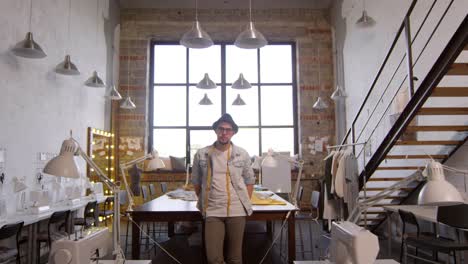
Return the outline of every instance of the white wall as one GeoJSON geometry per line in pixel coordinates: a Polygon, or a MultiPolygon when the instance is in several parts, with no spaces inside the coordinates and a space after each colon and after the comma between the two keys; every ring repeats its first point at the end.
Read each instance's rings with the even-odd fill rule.
{"type": "MultiPolygon", "coordinates": [[[[88,126],[104,129],[110,127],[109,118],[105,116],[107,106],[104,96],[105,88],[92,88],[84,86],[84,82],[91,74],[96,69],[104,80],[109,80],[112,68],[112,58],[109,54],[113,36],[113,28],[109,29],[109,21],[115,22],[116,10],[114,0],[99,0],[99,18],[96,12],[97,0],[72,0],[70,35],[70,42],[67,37],[68,1],[43,0],[39,1],[33,0],[32,19],[32,31],[35,39],[47,54],[45,59],[27,59],[14,56],[10,50],[18,41],[22,40],[28,30],[30,0],[1,0],[0,5],[0,66],[0,148],[6,149],[6,159],[5,168],[6,180],[0,191],[6,197],[12,193],[12,180],[14,176],[25,178],[30,188],[38,188],[35,177],[38,168],[45,164],[38,160],[38,153],[58,153],[63,140],[69,136],[69,130],[85,150],[88,126]],[[57,64],[63,60],[66,52],[70,53],[72,60],[81,72],[79,76],[65,76],[56,74],[53,70],[57,64]]],[[[85,168],[82,162],[83,173],[85,168]]]]}

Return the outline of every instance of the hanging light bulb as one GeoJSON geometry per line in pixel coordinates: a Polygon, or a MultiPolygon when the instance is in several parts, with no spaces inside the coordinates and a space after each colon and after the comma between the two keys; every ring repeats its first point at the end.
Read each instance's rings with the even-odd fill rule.
{"type": "Polygon", "coordinates": [[[337,101],[335,100],[343,99],[347,97],[347,95],[343,88],[341,86],[337,86],[337,87],[330,97],[331,99],[337,101]]]}
{"type": "Polygon", "coordinates": [[[192,29],[185,33],[181,39],[180,44],[188,48],[197,48],[195,49],[207,48],[213,45],[213,42],[209,35],[202,29],[198,20],[198,9],[197,0],[195,0],[195,21],[193,24],[192,29]]]}
{"type": "Polygon", "coordinates": [[[105,97],[112,100],[121,100],[122,98],[122,97],[113,84],[112,86],[110,86],[106,93],[105,97]]]}
{"type": "Polygon", "coordinates": [[[130,96],[128,94],[127,96],[123,102],[121,103],[120,108],[130,110],[135,109],[136,107],[135,103],[132,101],[130,96]]]}
{"type": "MultiPolygon", "coordinates": [[[[65,57],[64,61],[58,64],[55,69],[55,72],[59,74],[66,75],[79,75],[80,73],[75,64],[71,62],[70,54],[69,56],[68,53],[65,57]]],[[[69,0],[68,21],[68,32],[67,30],[68,38],[68,45],[70,45],[70,35],[71,15],[71,0],[69,0]]]]}
{"type": "Polygon", "coordinates": [[[238,105],[236,106],[246,105],[245,101],[241,98],[240,94],[238,94],[236,98],[233,102],[232,105],[238,105]]]}
{"type": "Polygon", "coordinates": [[[375,20],[372,17],[368,16],[367,12],[365,8],[365,0],[363,0],[363,9],[361,17],[356,21],[356,25],[360,27],[370,27],[376,24],[375,20]]]}
{"type": "Polygon", "coordinates": [[[213,104],[211,100],[208,98],[207,93],[205,93],[203,98],[202,99],[201,101],[200,99],[199,105],[211,105],[213,104]]]}
{"type": "MultiPolygon", "coordinates": [[[[90,87],[99,88],[105,87],[105,83],[104,82],[98,75],[97,71],[95,71],[91,74],[93,75],[85,82],[85,85],[90,87]]],[[[99,19],[99,0],[97,0],[96,15],[96,28],[95,39],[96,47],[98,43],[98,39],[99,19]]]]}
{"type": "Polygon", "coordinates": [[[29,19],[29,31],[26,35],[25,39],[19,42],[13,47],[12,52],[17,56],[27,58],[43,58],[47,56],[43,50],[42,49],[40,45],[33,40],[33,35],[31,31],[32,25],[32,1],[34,0],[30,0],[29,19]]]}
{"type": "Polygon", "coordinates": [[[251,0],[249,0],[249,23],[248,28],[239,34],[235,41],[235,46],[245,49],[255,49],[260,48],[268,44],[267,40],[265,38],[262,33],[261,33],[255,29],[254,24],[252,20],[252,15],[251,0]]]}
{"type": "Polygon", "coordinates": [[[246,80],[245,80],[243,75],[244,74],[240,73],[239,78],[233,83],[231,87],[234,89],[247,89],[252,87],[250,83],[246,80]]]}
{"type": "Polygon", "coordinates": [[[324,100],[319,96],[317,99],[318,100],[314,103],[313,108],[315,110],[323,110],[328,108],[328,106],[324,100]]]}
{"type": "Polygon", "coordinates": [[[208,73],[205,73],[204,77],[196,86],[197,88],[204,89],[213,89],[217,87],[215,83],[210,79],[208,73]]]}
{"type": "Polygon", "coordinates": [[[92,75],[85,83],[86,86],[98,88],[105,87],[105,85],[103,81],[98,75],[97,71],[94,71],[92,75]]]}

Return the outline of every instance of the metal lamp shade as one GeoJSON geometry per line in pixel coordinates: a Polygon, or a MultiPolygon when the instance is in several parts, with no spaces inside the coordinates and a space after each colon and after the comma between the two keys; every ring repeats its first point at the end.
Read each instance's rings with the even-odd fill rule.
{"type": "Polygon", "coordinates": [[[320,97],[318,97],[316,102],[314,103],[313,108],[313,109],[318,110],[323,110],[328,108],[328,106],[324,100],[320,97]]]}
{"type": "Polygon", "coordinates": [[[159,158],[159,154],[158,153],[154,148],[152,152],[152,157],[147,164],[146,169],[150,171],[155,170],[162,168],[166,168],[164,162],[159,158]]]}
{"type": "Polygon", "coordinates": [[[194,23],[191,30],[185,33],[180,41],[180,44],[188,48],[193,48],[198,49],[207,48],[213,45],[213,42],[209,35],[201,28],[200,24],[197,19],[194,23]]]}
{"type": "Polygon", "coordinates": [[[428,177],[428,181],[422,188],[418,196],[418,204],[423,205],[447,205],[463,203],[464,200],[459,191],[450,183],[446,180],[443,171],[442,165],[438,162],[431,161],[427,167],[428,177]]]}
{"type": "Polygon", "coordinates": [[[204,77],[196,86],[197,88],[204,89],[213,89],[217,87],[215,83],[210,79],[207,73],[205,73],[204,77]]]}
{"type": "Polygon", "coordinates": [[[238,94],[236,98],[233,102],[232,105],[238,105],[236,106],[246,105],[245,101],[240,97],[240,94],[238,94]]]}
{"type": "Polygon", "coordinates": [[[85,85],[90,87],[99,88],[105,87],[104,81],[99,77],[97,71],[94,71],[92,75],[85,83],[85,85]]]}
{"type": "Polygon", "coordinates": [[[70,55],[66,55],[64,61],[60,63],[56,66],[55,71],[56,73],[64,75],[79,75],[80,73],[75,64],[71,62],[71,60],[70,55]]]}
{"type": "Polygon", "coordinates": [[[249,26],[248,28],[239,34],[235,41],[235,46],[245,49],[255,49],[260,48],[268,44],[268,43],[263,34],[256,30],[252,21],[250,21],[249,26]]]}
{"type": "Polygon", "coordinates": [[[25,39],[19,42],[13,47],[12,52],[17,56],[27,58],[43,58],[47,56],[40,46],[40,45],[36,43],[33,39],[33,35],[32,32],[28,32],[26,35],[25,39]]]}
{"type": "Polygon", "coordinates": [[[370,27],[376,24],[375,20],[372,17],[368,16],[367,11],[365,10],[363,10],[362,15],[357,21],[356,24],[357,25],[361,27],[370,27]]]}
{"type": "Polygon", "coordinates": [[[250,83],[246,80],[245,81],[244,77],[242,73],[238,76],[240,77],[232,84],[232,88],[235,89],[248,89],[252,87],[250,83]]]}
{"type": "Polygon", "coordinates": [[[60,154],[49,161],[44,168],[43,172],[55,176],[59,176],[69,178],[80,178],[81,173],[76,162],[74,154],[77,148],[76,143],[71,139],[63,141],[61,149],[60,154]]]}
{"type": "Polygon", "coordinates": [[[121,100],[122,98],[122,97],[113,84],[108,90],[106,93],[105,97],[110,99],[113,100],[121,100]]]}
{"type": "Polygon", "coordinates": [[[343,99],[347,97],[347,95],[343,89],[339,86],[337,86],[337,87],[330,97],[331,99],[337,101],[335,100],[343,99]]]}
{"type": "Polygon", "coordinates": [[[206,93],[205,93],[203,98],[200,100],[199,105],[211,105],[213,104],[211,100],[208,97],[206,93]]]}
{"type": "Polygon", "coordinates": [[[120,108],[125,109],[131,110],[136,108],[136,106],[134,102],[132,101],[130,96],[127,96],[120,106],[120,108]]]}

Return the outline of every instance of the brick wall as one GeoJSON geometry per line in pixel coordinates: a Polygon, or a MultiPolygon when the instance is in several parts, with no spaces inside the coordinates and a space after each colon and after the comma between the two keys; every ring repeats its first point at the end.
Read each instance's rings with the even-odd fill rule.
{"type": "MultiPolygon", "coordinates": [[[[312,154],[307,146],[310,142],[308,137],[329,137],[329,143],[333,144],[335,136],[335,115],[333,102],[329,98],[333,90],[334,76],[333,68],[331,28],[328,19],[326,10],[290,9],[279,9],[269,10],[253,10],[253,15],[256,28],[263,33],[270,42],[279,41],[295,41],[297,45],[298,93],[299,133],[300,151],[305,162],[304,171],[304,178],[310,178],[322,176],[323,158],[325,153],[312,154]],[[329,105],[329,110],[318,112],[313,110],[312,106],[319,94],[329,105]],[[321,86],[319,85],[319,70],[321,86]]],[[[194,10],[184,9],[122,9],[121,14],[120,73],[119,77],[120,81],[119,90],[124,97],[128,90],[137,107],[134,111],[119,109],[119,103],[113,103],[113,131],[116,135],[118,150],[117,158],[121,161],[127,161],[144,154],[147,147],[148,118],[149,46],[151,39],[166,41],[178,41],[185,32],[190,29],[195,15],[194,10]],[[118,141],[123,137],[134,138],[141,147],[132,149],[133,156],[128,155],[128,150],[118,141]]],[[[235,9],[237,10],[199,10],[199,21],[214,41],[222,41],[233,42],[236,37],[247,24],[248,16],[247,10],[235,9]]],[[[309,200],[310,189],[316,189],[316,181],[307,181],[304,200],[309,200]]]]}

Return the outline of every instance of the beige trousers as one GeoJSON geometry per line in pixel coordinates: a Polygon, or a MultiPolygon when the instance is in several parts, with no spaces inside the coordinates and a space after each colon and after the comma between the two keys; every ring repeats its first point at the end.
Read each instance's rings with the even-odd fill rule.
{"type": "Polygon", "coordinates": [[[242,264],[242,246],[244,230],[246,221],[246,217],[207,217],[205,220],[205,241],[206,253],[208,264],[221,264],[225,263],[230,264],[242,264]],[[226,243],[226,259],[224,259],[223,248],[226,243]]]}

